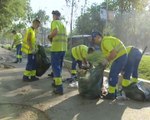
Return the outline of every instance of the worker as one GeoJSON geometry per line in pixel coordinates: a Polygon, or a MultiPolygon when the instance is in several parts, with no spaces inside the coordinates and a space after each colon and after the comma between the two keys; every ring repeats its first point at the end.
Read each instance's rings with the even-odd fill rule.
{"type": "Polygon", "coordinates": [[[18,32],[15,30],[13,30],[12,33],[14,36],[13,35],[13,40],[12,49],[15,45],[16,49],[16,61],[12,62],[15,63],[21,63],[22,61],[22,53],[21,49],[22,45],[22,34],[18,32]]]}
{"type": "Polygon", "coordinates": [[[24,81],[30,82],[35,81],[40,79],[36,77],[36,54],[35,56],[36,50],[36,31],[39,27],[40,25],[40,21],[37,19],[35,19],[34,21],[33,19],[32,26],[28,28],[25,34],[22,47],[22,52],[23,52],[28,55],[27,58],[26,70],[24,71],[23,80],[24,81]]]}
{"type": "Polygon", "coordinates": [[[77,75],[76,66],[78,63],[78,67],[81,68],[82,67],[82,63],[85,67],[89,68],[90,66],[90,65],[87,60],[88,59],[86,59],[88,54],[90,54],[94,52],[94,48],[92,47],[88,47],[85,45],[80,45],[73,47],[71,51],[72,61],[72,67],[71,74],[71,78],[76,78],[77,77],[76,73],[77,75]]]}
{"type": "Polygon", "coordinates": [[[139,49],[136,48],[132,46],[127,46],[129,47],[126,47],[128,55],[128,57],[127,62],[123,70],[123,82],[125,83],[123,83],[125,87],[134,82],[135,83],[139,82],[138,81],[138,67],[141,60],[142,54],[139,49]],[[131,75],[132,77],[131,82],[130,79],[131,75]]]}
{"type": "Polygon", "coordinates": [[[62,22],[60,20],[61,13],[57,10],[53,11],[52,10],[53,20],[51,23],[51,31],[49,35],[48,34],[48,38],[52,44],[51,49],[51,61],[52,69],[54,77],[53,76],[54,82],[54,91],[52,91],[56,94],[62,95],[63,93],[62,75],[62,66],[65,54],[67,50],[67,39],[66,28],[62,22]]]}
{"type": "Polygon", "coordinates": [[[104,36],[99,32],[92,32],[92,39],[95,44],[99,44],[100,46],[100,48],[105,57],[106,58],[102,60],[101,63],[105,66],[110,63],[112,63],[111,66],[109,75],[108,80],[109,85],[108,89],[108,93],[104,96],[102,97],[105,99],[115,99],[116,97],[116,85],[118,81],[118,76],[120,72],[121,72],[123,68],[126,63],[127,59],[127,53],[126,49],[124,45],[118,38],[110,36],[106,36],[102,37],[104,36]]]}

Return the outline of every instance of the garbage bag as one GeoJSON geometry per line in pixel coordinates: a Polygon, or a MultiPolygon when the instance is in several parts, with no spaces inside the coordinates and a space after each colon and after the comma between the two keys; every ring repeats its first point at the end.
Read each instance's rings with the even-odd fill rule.
{"type": "Polygon", "coordinates": [[[47,56],[45,52],[45,50],[43,46],[38,45],[38,50],[36,54],[36,65],[37,63],[36,70],[36,76],[41,76],[49,69],[50,65],[51,65],[50,60],[47,56]]]}
{"type": "Polygon", "coordinates": [[[94,68],[93,68],[88,71],[87,72],[84,76],[83,75],[81,78],[79,74],[78,83],[78,90],[80,95],[87,98],[91,99],[95,99],[100,97],[101,93],[102,84],[103,80],[103,75],[104,69],[105,67],[101,64],[99,64],[99,65],[94,68]]]}
{"type": "Polygon", "coordinates": [[[149,84],[145,82],[139,81],[141,82],[135,83],[133,83],[129,86],[122,89],[124,90],[126,97],[127,97],[134,100],[141,101],[150,101],[150,84],[149,84]]]}

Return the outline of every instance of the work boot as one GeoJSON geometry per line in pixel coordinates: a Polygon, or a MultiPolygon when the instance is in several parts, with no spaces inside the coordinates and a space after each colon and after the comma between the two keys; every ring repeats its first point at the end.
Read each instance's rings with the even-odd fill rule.
{"type": "Polygon", "coordinates": [[[73,83],[71,82],[76,81],[77,77],[77,75],[75,73],[73,76],[72,74],[70,78],[66,78],[66,80],[65,81],[69,83],[73,83]]]}
{"type": "Polygon", "coordinates": [[[35,76],[31,76],[31,80],[29,81],[33,82],[31,81],[35,81],[39,80],[39,78],[35,76]]]}
{"type": "Polygon", "coordinates": [[[63,95],[63,86],[61,85],[55,85],[54,91],[52,91],[56,94],[63,95]]]}
{"type": "Polygon", "coordinates": [[[22,61],[21,57],[19,60],[19,63],[23,62],[22,61]]]}
{"type": "Polygon", "coordinates": [[[116,98],[116,97],[115,93],[109,93],[105,96],[103,96],[103,99],[111,99],[112,100],[116,98]]]}
{"type": "Polygon", "coordinates": [[[56,87],[54,79],[51,85],[53,85],[51,86],[55,88],[56,87]]]}
{"type": "Polygon", "coordinates": [[[29,82],[30,80],[31,79],[27,76],[23,75],[23,81],[25,82],[29,82]]]}
{"type": "Polygon", "coordinates": [[[72,74],[74,75],[71,75],[72,80],[73,79],[77,79],[77,75],[76,74],[72,74]]]}

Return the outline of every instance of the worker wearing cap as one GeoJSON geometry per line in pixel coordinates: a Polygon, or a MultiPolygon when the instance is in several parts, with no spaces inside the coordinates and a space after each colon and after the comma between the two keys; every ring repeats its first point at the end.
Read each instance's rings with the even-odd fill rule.
{"type": "Polygon", "coordinates": [[[22,47],[22,52],[23,52],[28,55],[27,60],[26,69],[25,72],[24,70],[23,81],[30,82],[35,81],[40,79],[36,77],[36,54],[35,56],[36,50],[36,31],[40,25],[40,21],[37,19],[35,19],[34,21],[33,19],[32,26],[28,28],[25,34],[22,47]]]}
{"type": "Polygon", "coordinates": [[[54,87],[55,85],[54,92],[55,94],[59,94],[62,95],[63,93],[62,76],[61,77],[62,70],[63,58],[64,60],[65,53],[67,50],[67,40],[66,29],[62,22],[60,20],[60,16],[61,16],[60,12],[56,10],[57,11],[52,11],[53,19],[52,23],[51,24],[51,31],[49,36],[48,34],[48,38],[52,44],[51,49],[51,58],[52,70],[54,75],[53,80],[54,78],[54,87]]]}
{"type": "Polygon", "coordinates": [[[137,83],[138,81],[138,67],[141,60],[142,54],[139,50],[139,49],[136,48],[132,46],[127,46],[129,47],[126,47],[128,55],[128,57],[127,62],[123,70],[123,83],[121,83],[125,86],[128,85],[133,82],[137,83]],[[131,82],[130,79],[131,75],[132,77],[131,82]]]}
{"type": "Polygon", "coordinates": [[[112,64],[110,69],[109,78],[108,77],[109,83],[108,93],[106,96],[102,96],[106,99],[115,99],[116,95],[116,85],[118,81],[118,76],[119,74],[122,70],[126,62],[127,58],[127,53],[126,49],[124,45],[118,38],[110,36],[105,36],[104,38],[100,32],[92,32],[92,37],[93,41],[95,44],[99,44],[102,52],[104,54],[105,58],[101,63],[104,65],[106,65],[111,62],[112,64]]]}
{"type": "Polygon", "coordinates": [[[87,45],[80,45],[73,47],[71,51],[72,61],[72,68],[71,72],[72,78],[76,77],[77,72],[76,69],[76,67],[77,63],[80,69],[82,66],[83,63],[84,65],[84,66],[88,67],[86,68],[90,67],[90,65],[87,60],[88,59],[86,59],[88,54],[90,54],[94,52],[94,48],[86,46],[87,45]]]}
{"type": "Polygon", "coordinates": [[[15,31],[17,30],[13,30],[12,33],[14,36],[13,35],[13,40],[12,49],[15,44],[16,50],[16,61],[13,63],[21,63],[22,61],[22,53],[21,49],[22,45],[22,34],[18,32],[15,31]]]}

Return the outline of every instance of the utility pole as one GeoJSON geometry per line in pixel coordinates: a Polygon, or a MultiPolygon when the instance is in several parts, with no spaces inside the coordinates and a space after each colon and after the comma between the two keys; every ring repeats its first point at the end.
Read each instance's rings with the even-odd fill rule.
{"type": "Polygon", "coordinates": [[[70,44],[71,42],[71,48],[72,46],[72,29],[73,17],[74,5],[74,0],[72,0],[71,10],[71,14],[70,27],[70,42],[71,40],[70,44]]]}
{"type": "Polygon", "coordinates": [[[106,15],[107,13],[106,22],[106,26],[105,26],[107,30],[108,20],[108,0],[106,0],[106,15]]]}

